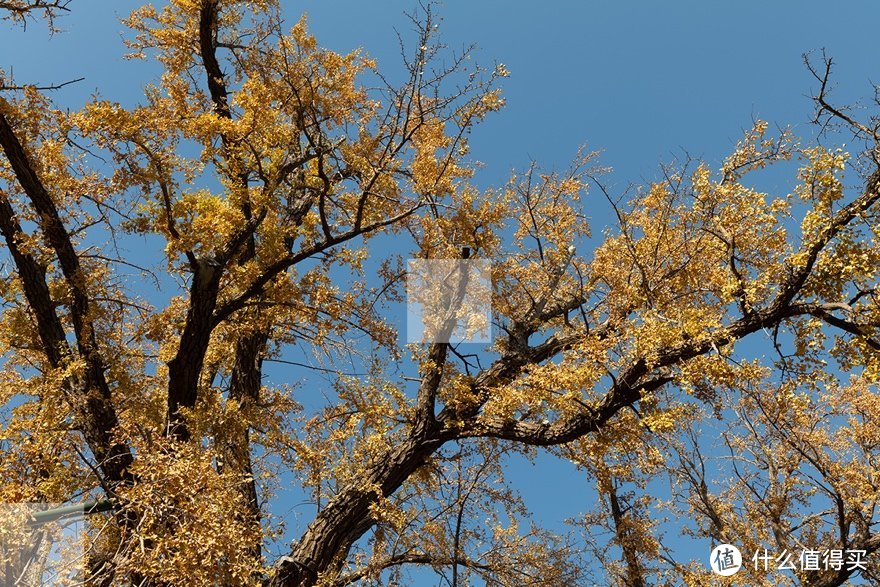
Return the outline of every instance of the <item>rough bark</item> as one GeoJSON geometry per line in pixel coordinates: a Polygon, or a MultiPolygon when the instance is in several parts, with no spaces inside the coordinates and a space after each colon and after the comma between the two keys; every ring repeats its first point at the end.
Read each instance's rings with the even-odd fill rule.
{"type": "MultiPolygon", "coordinates": [[[[9,104],[0,97],[0,144],[23,191],[40,217],[40,229],[57,257],[70,292],[69,306],[79,357],[85,361],[86,367],[81,380],[70,382],[70,391],[79,396],[79,403],[84,406],[79,414],[84,435],[102,473],[111,485],[128,479],[127,469],[133,460],[129,449],[111,438],[118,423],[109,385],[105,376],[105,366],[92,322],[91,305],[78,255],[53,199],[44,185],[8,117],[9,104]]],[[[29,304],[37,321],[39,334],[50,365],[55,368],[63,366],[71,352],[65,338],[64,329],[55,310],[55,302],[50,298],[45,270],[32,257],[21,250],[17,241],[24,235],[8,199],[4,196],[0,205],[0,222],[5,240],[12,254],[29,304]]]]}
{"type": "Polygon", "coordinates": [[[625,564],[625,587],[645,587],[644,575],[638,551],[633,541],[632,533],[628,526],[630,522],[627,518],[626,513],[621,506],[615,485],[611,479],[608,489],[608,496],[612,519],[614,525],[615,539],[622,551],[625,564]]]}
{"type": "MultiPolygon", "coordinates": [[[[241,407],[253,406],[258,400],[261,387],[262,361],[268,336],[261,332],[246,334],[236,342],[235,361],[230,383],[229,400],[241,407]]],[[[251,449],[251,437],[249,427],[246,427],[222,440],[223,470],[230,469],[239,479],[237,489],[246,505],[246,511],[242,512],[242,519],[259,528],[261,517],[259,498],[253,468],[251,449]]],[[[261,545],[258,541],[247,547],[256,559],[261,555],[261,545]]]]}
{"type": "Polygon", "coordinates": [[[410,437],[388,453],[386,457],[369,470],[362,482],[344,489],[319,513],[289,554],[276,564],[276,573],[270,583],[270,587],[303,587],[314,585],[319,575],[332,567],[373,524],[370,514],[370,507],[380,496],[387,497],[396,491],[406,479],[425,463],[426,459],[441,447],[444,441],[436,432],[422,438],[410,437]]]}

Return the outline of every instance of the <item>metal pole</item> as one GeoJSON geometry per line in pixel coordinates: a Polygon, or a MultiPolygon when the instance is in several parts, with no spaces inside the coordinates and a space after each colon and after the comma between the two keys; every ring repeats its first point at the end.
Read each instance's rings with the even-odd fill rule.
{"type": "Polygon", "coordinates": [[[32,514],[32,519],[29,523],[30,526],[38,526],[70,516],[81,515],[89,515],[113,510],[113,504],[108,500],[100,500],[80,504],[76,504],[42,511],[32,514]]]}

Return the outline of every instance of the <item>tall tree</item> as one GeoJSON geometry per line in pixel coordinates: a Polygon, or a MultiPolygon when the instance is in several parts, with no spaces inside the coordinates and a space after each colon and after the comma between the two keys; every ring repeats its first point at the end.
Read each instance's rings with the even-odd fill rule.
{"type": "MultiPolygon", "coordinates": [[[[870,559],[880,547],[876,518],[880,357],[877,236],[880,181],[878,120],[859,121],[828,101],[831,60],[809,64],[817,79],[817,122],[838,125],[865,148],[858,156],[769,134],[758,121],[715,173],[703,161],[680,166],[624,203],[607,192],[592,154],[581,154],[563,174],[529,168],[500,189],[480,192],[469,183],[468,135],[480,120],[503,105],[496,83],[507,71],[473,69],[466,53],[448,53],[438,41],[431,7],[412,20],[417,35],[398,85],[359,52],[343,55],[321,48],[301,20],[285,32],[274,0],[172,0],[161,10],[145,5],[126,20],[135,57],[157,59],[164,71],[134,108],[97,98],[76,112],[58,108],[41,89],[1,76],[0,112],[0,223],[9,271],[2,281],[0,401],[4,402],[0,501],[54,501],[99,494],[115,504],[104,526],[89,533],[89,583],[97,585],[346,585],[396,581],[409,566],[429,566],[454,587],[479,577],[489,585],[575,585],[588,580],[591,570],[577,555],[572,539],[528,524],[522,500],[503,476],[507,454],[547,449],[571,460],[595,480],[603,502],[580,523],[610,530],[599,551],[622,554],[607,575],[622,586],[671,581],[703,584],[700,573],[671,559],[652,514],[660,505],[646,494],[649,478],[665,471],[677,482],[672,505],[695,519],[694,534],[718,542],[738,537],[750,548],[802,545],[862,550],[870,559]],[[396,330],[382,317],[382,302],[398,300],[403,274],[396,252],[427,260],[472,258],[492,263],[494,342],[474,355],[446,341],[400,347],[396,330]],[[280,527],[266,512],[277,476],[297,480],[312,495],[317,512],[284,556],[272,558],[280,527]],[[728,425],[723,439],[736,458],[730,484],[708,478],[695,423],[715,415],[728,425]],[[267,361],[289,362],[296,347],[338,363],[347,356],[360,373],[328,368],[323,390],[294,368],[279,386],[266,383],[267,361]],[[796,193],[777,197],[752,188],[749,173],[790,158],[799,161],[796,193]],[[582,199],[589,188],[613,208],[619,225],[590,250],[582,199]],[[753,362],[740,356],[738,342],[755,337],[779,358],[753,362]],[[858,375],[844,385],[827,362],[858,375]],[[134,242],[148,251],[134,258],[119,253],[134,242]],[[859,178],[855,191],[844,184],[844,171],[859,178]]],[[[875,581],[876,571],[854,569],[797,574],[802,585],[841,585],[856,573],[875,581]]],[[[0,2],[14,22],[67,9],[66,3],[0,2]]],[[[448,335],[455,327],[451,313],[439,325],[448,335]]],[[[752,582],[777,580],[754,570],[752,582]]]]}

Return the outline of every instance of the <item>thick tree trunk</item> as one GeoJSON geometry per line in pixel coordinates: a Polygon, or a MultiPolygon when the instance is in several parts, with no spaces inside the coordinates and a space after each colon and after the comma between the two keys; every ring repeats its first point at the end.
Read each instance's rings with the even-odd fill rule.
{"type": "Polygon", "coordinates": [[[179,408],[192,408],[196,403],[199,379],[203,369],[205,357],[213,328],[213,314],[216,304],[222,272],[218,266],[209,260],[200,260],[194,268],[194,273],[190,290],[190,302],[184,327],[177,352],[172,360],[168,362],[168,396],[167,403],[168,429],[172,437],[185,440],[190,437],[179,408]]]}
{"type": "MultiPolygon", "coordinates": [[[[243,429],[232,431],[227,438],[217,439],[223,444],[220,448],[223,460],[223,469],[231,471],[240,477],[237,488],[246,505],[246,511],[242,513],[241,518],[258,529],[261,517],[256,483],[253,474],[250,433],[248,426],[243,429]]],[[[236,356],[230,383],[229,400],[237,402],[240,407],[251,405],[258,400],[261,387],[262,359],[268,336],[260,332],[245,334],[236,344],[236,356]]],[[[257,532],[255,542],[248,547],[252,555],[258,559],[261,554],[261,536],[257,532]]]]}
{"type": "Polygon", "coordinates": [[[374,523],[370,514],[370,506],[381,496],[386,497],[390,495],[434,453],[445,442],[438,434],[422,438],[411,437],[389,452],[386,458],[367,472],[362,483],[345,488],[320,512],[288,556],[283,558],[276,566],[276,573],[270,583],[270,587],[309,587],[315,584],[319,576],[341,562],[352,546],[374,523]]]}

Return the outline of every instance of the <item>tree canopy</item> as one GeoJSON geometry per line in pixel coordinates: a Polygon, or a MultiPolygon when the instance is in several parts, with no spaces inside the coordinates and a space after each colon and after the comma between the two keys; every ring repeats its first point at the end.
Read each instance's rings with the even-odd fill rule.
{"type": "MultiPolygon", "coordinates": [[[[595,153],[581,152],[565,171],[545,171],[536,164],[490,191],[477,189],[467,139],[482,119],[503,108],[504,65],[484,70],[440,43],[431,5],[412,17],[415,39],[402,41],[403,69],[385,72],[360,51],[342,55],[320,46],[303,19],[287,28],[275,0],[172,0],[159,9],[148,4],[125,19],[132,58],[157,60],[163,70],[133,107],[95,97],[79,110],[64,109],[49,79],[41,89],[0,72],[0,226],[2,238],[0,502],[64,502],[97,498],[111,500],[113,511],[89,518],[87,585],[263,585],[287,587],[406,584],[410,568],[429,568],[447,585],[707,585],[710,576],[704,565],[676,559],[669,549],[664,519],[708,545],[736,542],[744,552],[860,551],[866,563],[800,568],[787,576],[747,563],[738,578],[748,585],[841,585],[856,577],[877,585],[880,413],[880,274],[880,111],[852,113],[828,96],[833,62],[824,55],[808,59],[822,140],[809,142],[757,120],[719,166],[694,159],[663,168],[663,178],[625,196],[611,193],[595,153]],[[482,346],[442,342],[404,344],[387,308],[403,302],[404,259],[485,261],[491,265],[493,342],[482,346]],[[564,533],[531,521],[516,487],[505,480],[505,459],[541,450],[567,460],[596,486],[600,500],[564,533]],[[280,482],[299,484],[312,498],[314,516],[291,545],[278,544],[284,521],[267,515],[280,482]],[[267,361],[291,362],[292,351],[325,358],[323,378],[309,378],[292,365],[284,382],[266,380],[267,361]],[[764,193],[752,179],[771,165],[792,171],[792,193],[764,193]],[[617,225],[597,235],[589,232],[587,197],[613,210],[617,225]],[[653,494],[650,483],[660,476],[670,481],[669,499],[653,494]],[[720,438],[725,454],[706,450],[705,436],[720,438]]],[[[73,9],[66,1],[10,0],[0,7],[13,26],[73,9]]]]}

